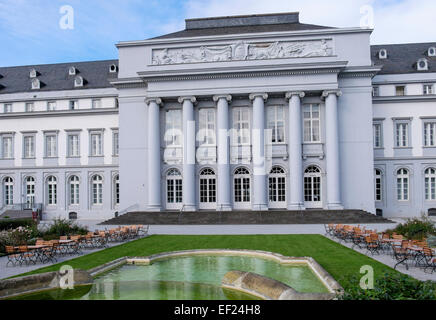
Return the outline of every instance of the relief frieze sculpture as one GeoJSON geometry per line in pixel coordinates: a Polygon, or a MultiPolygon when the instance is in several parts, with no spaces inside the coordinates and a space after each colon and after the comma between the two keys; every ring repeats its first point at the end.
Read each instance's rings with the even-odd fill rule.
{"type": "Polygon", "coordinates": [[[287,58],[324,57],[333,56],[333,48],[331,44],[331,40],[321,39],[323,40],[311,40],[295,42],[252,43],[240,41],[230,45],[193,47],[185,48],[176,48],[154,49],[152,52],[152,65],[164,65],[190,63],[229,61],[260,60],[287,58]]]}

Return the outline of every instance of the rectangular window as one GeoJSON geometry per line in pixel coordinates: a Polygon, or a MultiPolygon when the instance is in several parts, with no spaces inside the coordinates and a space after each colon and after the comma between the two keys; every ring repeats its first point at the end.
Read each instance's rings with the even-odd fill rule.
{"type": "Polygon", "coordinates": [[[97,109],[102,107],[102,104],[100,99],[93,99],[92,102],[92,109],[97,109]]]}
{"type": "Polygon", "coordinates": [[[272,131],[271,142],[274,143],[281,143],[285,142],[285,119],[284,110],[283,106],[275,106],[267,108],[267,128],[272,131]]]}
{"type": "Polygon", "coordinates": [[[374,97],[378,97],[379,95],[379,87],[377,86],[373,86],[372,91],[373,98],[374,97]]]}
{"type": "Polygon", "coordinates": [[[70,204],[73,205],[78,205],[79,203],[79,183],[77,182],[71,182],[70,187],[70,204]]]}
{"type": "Polygon", "coordinates": [[[45,139],[46,141],[46,157],[50,158],[57,157],[57,136],[55,135],[46,135],[45,139]]]}
{"type": "Polygon", "coordinates": [[[373,124],[373,130],[374,144],[374,148],[381,148],[382,146],[382,125],[379,123],[375,123],[377,124],[373,124]]]}
{"type": "Polygon", "coordinates": [[[13,138],[9,136],[5,137],[2,137],[2,158],[5,159],[12,159],[13,157],[13,138]]]}
{"type": "Polygon", "coordinates": [[[424,146],[436,146],[435,136],[436,130],[436,122],[427,122],[425,123],[424,124],[424,146]]]}
{"type": "Polygon", "coordinates": [[[4,113],[11,113],[12,111],[12,104],[4,104],[4,113]]]}
{"type": "Polygon", "coordinates": [[[79,157],[80,155],[80,149],[79,134],[72,134],[68,135],[68,156],[71,157],[79,157]]]}
{"type": "Polygon", "coordinates": [[[395,88],[395,92],[396,96],[404,96],[405,94],[405,86],[396,86],[395,88]]]}
{"type": "Polygon", "coordinates": [[[114,156],[118,156],[119,154],[119,132],[114,132],[113,135],[113,154],[114,156]]]}
{"type": "Polygon", "coordinates": [[[25,106],[25,112],[34,112],[34,103],[26,103],[25,106]]]}
{"type": "Polygon", "coordinates": [[[48,102],[47,105],[47,110],[50,111],[55,111],[56,109],[56,102],[51,101],[53,102],[48,102]]]}
{"type": "Polygon", "coordinates": [[[408,147],[409,145],[409,137],[408,128],[409,124],[407,123],[396,123],[396,147],[408,147]]]}
{"type": "Polygon", "coordinates": [[[199,132],[198,136],[200,145],[216,145],[215,132],[215,109],[200,109],[199,114],[199,132]]]}
{"type": "Polygon", "coordinates": [[[24,158],[29,158],[31,159],[35,157],[35,137],[33,136],[25,136],[24,139],[24,158]]]}
{"type": "Polygon", "coordinates": [[[91,136],[91,156],[101,156],[103,155],[102,140],[102,134],[100,133],[92,133],[91,136]]]}
{"type": "Polygon", "coordinates": [[[250,128],[249,109],[246,107],[240,107],[234,108],[233,115],[233,127],[234,131],[233,136],[234,136],[233,140],[235,145],[246,145],[250,144],[250,128]]]}
{"type": "Polygon", "coordinates": [[[304,105],[303,110],[303,118],[304,124],[303,122],[304,134],[304,142],[320,142],[320,106],[317,104],[310,104],[308,105],[304,105]]]}
{"type": "Polygon", "coordinates": [[[78,108],[78,101],[76,100],[71,100],[69,103],[69,109],[72,110],[77,110],[78,108]]]}
{"type": "Polygon", "coordinates": [[[433,85],[423,85],[423,94],[426,95],[430,95],[434,93],[433,90],[433,85]]]}
{"type": "Polygon", "coordinates": [[[167,110],[165,120],[165,135],[164,139],[166,143],[166,146],[182,146],[182,113],[180,109],[175,110],[167,110]]]}

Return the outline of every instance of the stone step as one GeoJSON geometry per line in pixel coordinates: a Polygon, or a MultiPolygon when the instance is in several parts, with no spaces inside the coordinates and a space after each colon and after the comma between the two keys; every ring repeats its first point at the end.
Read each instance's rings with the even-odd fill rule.
{"type": "Polygon", "coordinates": [[[223,212],[209,211],[187,212],[131,212],[109,220],[102,223],[104,225],[130,225],[134,224],[155,225],[188,225],[243,224],[316,224],[339,223],[359,224],[360,223],[389,223],[393,222],[381,217],[377,216],[361,210],[318,210],[296,211],[237,211],[223,212]]]}

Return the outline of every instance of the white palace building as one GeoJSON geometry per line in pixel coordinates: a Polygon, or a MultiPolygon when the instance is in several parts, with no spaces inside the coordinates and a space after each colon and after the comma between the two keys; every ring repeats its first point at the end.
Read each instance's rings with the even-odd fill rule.
{"type": "Polygon", "coordinates": [[[187,19],[185,30],[146,40],[118,42],[119,60],[98,61],[0,68],[0,214],[21,208],[41,208],[44,218],[106,219],[130,211],[194,211],[348,209],[359,209],[389,217],[409,217],[433,212],[436,202],[436,43],[385,45],[370,46],[371,28],[336,28],[300,23],[298,13],[187,19]]]}

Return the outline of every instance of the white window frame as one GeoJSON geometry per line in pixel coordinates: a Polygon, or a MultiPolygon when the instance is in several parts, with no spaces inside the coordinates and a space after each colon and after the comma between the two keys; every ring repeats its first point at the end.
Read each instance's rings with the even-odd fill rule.
{"type": "Polygon", "coordinates": [[[96,174],[92,176],[91,181],[91,202],[93,206],[102,206],[103,204],[103,178],[100,174],[96,174]]]}
{"type": "Polygon", "coordinates": [[[277,145],[278,144],[286,144],[286,128],[285,109],[283,105],[278,105],[274,106],[267,106],[267,129],[271,130],[271,144],[277,145]],[[279,134],[280,128],[281,124],[281,141],[278,141],[279,134]]]}
{"type": "Polygon", "coordinates": [[[57,133],[49,132],[51,133],[47,132],[44,134],[45,155],[45,158],[57,158],[58,156],[58,135],[57,133]]]}
{"type": "Polygon", "coordinates": [[[33,102],[26,102],[25,105],[25,112],[34,112],[35,110],[35,106],[33,102]]]}
{"type": "Polygon", "coordinates": [[[317,103],[311,104],[304,104],[302,109],[303,111],[302,122],[303,120],[303,139],[304,143],[321,143],[321,105],[317,103]],[[314,113],[318,112],[318,117],[314,117],[314,113]],[[318,107],[318,111],[314,111],[314,107],[318,107]],[[307,113],[310,117],[306,118],[305,117],[307,113]],[[310,137],[307,135],[310,134],[310,137]]]}
{"type": "Polygon", "coordinates": [[[379,97],[380,95],[380,87],[378,86],[373,86],[372,89],[372,96],[375,97],[379,97]]]}
{"type": "Polygon", "coordinates": [[[57,178],[54,176],[50,176],[46,178],[47,192],[47,202],[46,202],[48,206],[56,206],[57,204],[57,178]]]}
{"type": "Polygon", "coordinates": [[[119,174],[116,174],[113,179],[114,193],[114,197],[113,202],[114,200],[114,206],[119,206],[120,202],[120,185],[119,174]]]}
{"type": "Polygon", "coordinates": [[[427,120],[423,122],[423,135],[424,147],[436,147],[436,120],[431,120],[427,121],[427,120]]]}
{"type": "Polygon", "coordinates": [[[47,104],[47,111],[56,111],[57,105],[56,101],[48,101],[47,104]]]}
{"type": "Polygon", "coordinates": [[[397,201],[401,202],[405,202],[410,200],[410,173],[408,169],[406,168],[399,168],[396,172],[396,179],[397,197],[397,201]]]}
{"type": "Polygon", "coordinates": [[[79,205],[80,203],[80,179],[77,175],[73,175],[71,176],[70,176],[68,181],[69,197],[69,205],[73,206],[75,205],[79,205]]]}
{"type": "Polygon", "coordinates": [[[12,133],[9,133],[5,134],[0,134],[0,138],[1,146],[0,144],[1,150],[1,159],[6,160],[13,160],[14,158],[14,134],[12,133]],[[6,141],[10,141],[7,144],[6,141]]]}
{"type": "Polygon", "coordinates": [[[112,132],[112,146],[113,154],[112,154],[114,157],[118,157],[119,155],[119,133],[118,129],[113,129],[112,132]]]}
{"type": "Polygon", "coordinates": [[[92,109],[98,109],[102,108],[102,100],[100,99],[92,99],[92,109]]]}
{"type": "Polygon", "coordinates": [[[79,101],[77,100],[70,100],[69,103],[69,110],[78,110],[79,108],[79,101]]]}
{"type": "Polygon", "coordinates": [[[287,182],[286,173],[284,169],[280,166],[273,166],[269,174],[268,179],[268,190],[269,208],[286,208],[287,194],[287,182]]]}
{"type": "Polygon", "coordinates": [[[377,168],[374,171],[374,184],[375,192],[374,190],[375,201],[378,202],[382,202],[383,200],[383,171],[377,168]]]}
{"type": "Polygon", "coordinates": [[[434,94],[434,85],[432,84],[424,84],[423,87],[423,94],[426,95],[430,95],[434,94]]]}
{"type": "Polygon", "coordinates": [[[321,208],[323,203],[322,184],[322,173],[320,168],[316,165],[312,165],[307,167],[304,173],[303,182],[304,183],[303,187],[305,206],[307,208],[321,208]]]}
{"type": "Polygon", "coordinates": [[[5,103],[4,106],[4,113],[12,113],[13,109],[13,104],[11,103],[5,103]]]}
{"type": "Polygon", "coordinates": [[[217,177],[214,169],[210,168],[204,168],[200,171],[199,178],[199,209],[212,209],[216,208],[217,196],[217,177]]]}
{"type": "Polygon", "coordinates": [[[233,145],[238,146],[245,146],[251,144],[251,136],[250,109],[247,107],[234,107],[232,112],[233,116],[233,145]],[[244,119],[245,114],[247,117],[247,119],[244,119]]]}
{"type": "Polygon", "coordinates": [[[378,122],[373,122],[373,147],[377,149],[383,148],[383,126],[382,122],[380,122],[376,121],[378,122]]]}
{"type": "Polygon", "coordinates": [[[411,146],[410,135],[410,127],[411,123],[410,120],[397,120],[395,121],[394,122],[394,132],[395,144],[395,148],[408,148],[411,146]]]}
{"type": "Polygon", "coordinates": [[[14,193],[14,179],[8,176],[3,178],[3,188],[4,192],[3,193],[3,197],[4,205],[8,206],[13,205],[14,201],[13,199],[14,193]]]}
{"type": "Polygon", "coordinates": [[[168,109],[165,113],[165,135],[164,137],[166,147],[182,147],[183,143],[182,110],[180,109],[168,109]]]}
{"type": "Polygon", "coordinates": [[[197,140],[201,146],[216,146],[216,116],[215,109],[211,108],[201,108],[199,111],[199,129],[197,137],[197,140]],[[212,117],[212,119],[209,118],[210,114],[212,117]]]}
{"type": "Polygon", "coordinates": [[[179,169],[172,168],[167,171],[166,178],[166,187],[165,191],[166,201],[166,209],[181,209],[183,202],[183,186],[182,175],[179,169]]]}
{"type": "Polygon", "coordinates": [[[30,135],[31,134],[24,134],[23,137],[23,159],[33,159],[35,158],[36,150],[35,151],[36,146],[35,144],[36,138],[34,134],[30,135]],[[29,144],[28,142],[30,139],[31,143],[29,144]]]}
{"type": "Polygon", "coordinates": [[[89,153],[90,157],[103,157],[104,155],[104,129],[95,129],[93,130],[89,130],[89,153]],[[94,144],[94,138],[96,139],[94,144]]]}
{"type": "Polygon", "coordinates": [[[252,195],[251,194],[251,175],[248,169],[244,167],[239,167],[234,171],[233,180],[233,193],[234,207],[237,209],[242,209],[249,208],[251,204],[252,195]],[[240,188],[240,194],[236,191],[240,188]]]}
{"type": "Polygon", "coordinates": [[[424,179],[425,199],[427,201],[436,201],[436,169],[432,167],[425,169],[424,175],[424,179]]]}
{"type": "Polygon", "coordinates": [[[66,153],[68,158],[76,158],[80,157],[80,132],[71,132],[67,133],[67,153],[66,153]],[[76,144],[76,146],[74,142],[74,137],[77,137],[76,144]]]}
{"type": "Polygon", "coordinates": [[[399,85],[395,86],[395,96],[405,96],[406,94],[406,85],[399,85]],[[401,93],[400,89],[402,88],[402,93],[401,93]],[[399,94],[400,92],[401,94],[399,94]]]}
{"type": "Polygon", "coordinates": [[[25,193],[25,201],[29,208],[30,206],[30,208],[34,205],[35,201],[35,192],[36,180],[35,178],[31,176],[27,176],[24,181],[25,193]]]}

